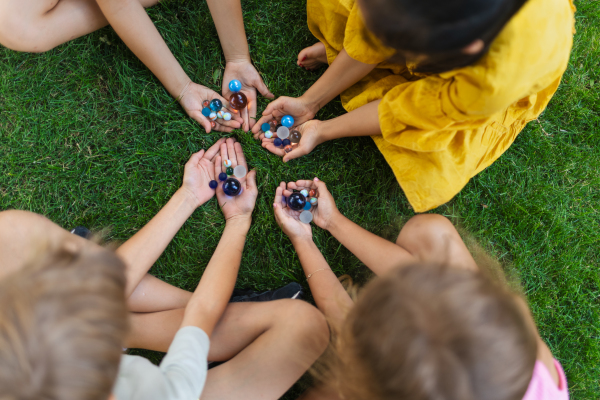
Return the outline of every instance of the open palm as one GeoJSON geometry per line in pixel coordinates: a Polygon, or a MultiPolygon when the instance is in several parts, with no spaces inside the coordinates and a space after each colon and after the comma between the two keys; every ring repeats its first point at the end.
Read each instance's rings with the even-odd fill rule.
{"type": "Polygon", "coordinates": [[[209,186],[209,182],[215,178],[215,169],[214,164],[216,156],[219,151],[221,146],[225,141],[225,139],[220,139],[206,151],[202,150],[193,154],[185,165],[182,188],[190,193],[197,201],[196,208],[212,198],[215,192],[209,186]]]}
{"type": "Polygon", "coordinates": [[[299,218],[301,211],[295,211],[288,207],[284,200],[284,191],[291,194],[286,188],[285,182],[281,182],[280,186],[277,188],[274,201],[274,207],[275,217],[278,224],[287,236],[288,235],[290,239],[303,238],[312,238],[312,230],[311,225],[301,222],[299,218]]]}

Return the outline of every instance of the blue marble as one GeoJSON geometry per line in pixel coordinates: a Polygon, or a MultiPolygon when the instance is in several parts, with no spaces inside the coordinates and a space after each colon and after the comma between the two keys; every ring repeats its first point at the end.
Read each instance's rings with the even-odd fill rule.
{"type": "Polygon", "coordinates": [[[242,85],[240,81],[236,79],[230,81],[229,86],[230,91],[235,93],[241,91],[242,87],[242,85]]]}
{"type": "Polygon", "coordinates": [[[310,210],[312,206],[310,202],[307,201],[304,207],[304,211],[305,210],[309,211],[310,210]]]}
{"type": "Polygon", "coordinates": [[[215,180],[211,180],[209,183],[209,187],[212,189],[216,189],[218,185],[218,182],[215,180]]]}
{"type": "Polygon", "coordinates": [[[275,138],[273,142],[273,144],[277,147],[281,147],[282,145],[282,140],[278,138],[275,138]]]}
{"type": "Polygon", "coordinates": [[[271,127],[272,126],[268,123],[263,123],[261,126],[262,131],[265,132],[269,131],[271,127]]]}
{"type": "Polygon", "coordinates": [[[209,117],[210,113],[211,113],[211,109],[207,107],[206,107],[202,109],[202,112],[203,116],[208,117],[209,117]]]}
{"type": "Polygon", "coordinates": [[[299,211],[303,210],[307,202],[305,196],[298,192],[294,192],[288,197],[287,202],[288,206],[293,210],[295,211],[299,211]]]}
{"type": "Polygon", "coordinates": [[[227,180],[227,174],[223,172],[221,173],[220,173],[218,177],[220,181],[224,181],[227,180]]]}
{"type": "Polygon", "coordinates": [[[294,119],[292,116],[288,115],[282,117],[281,122],[282,125],[288,128],[292,127],[294,124],[294,119]]]}
{"type": "Polygon", "coordinates": [[[229,196],[236,196],[240,194],[242,188],[241,184],[237,179],[233,178],[228,178],[222,185],[224,193],[229,196]]]}
{"type": "Polygon", "coordinates": [[[210,103],[210,109],[215,112],[217,112],[221,110],[223,106],[221,100],[217,99],[213,99],[210,103]]]}
{"type": "Polygon", "coordinates": [[[291,141],[288,139],[284,139],[282,142],[283,146],[286,146],[291,144],[291,141]]]}

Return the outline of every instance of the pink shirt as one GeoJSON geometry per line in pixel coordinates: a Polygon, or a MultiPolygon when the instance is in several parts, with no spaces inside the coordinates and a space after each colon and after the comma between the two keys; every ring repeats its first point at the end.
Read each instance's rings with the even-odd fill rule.
{"type": "Polygon", "coordinates": [[[557,386],[546,367],[541,361],[537,360],[534,367],[533,375],[523,400],[569,400],[566,377],[561,365],[557,360],[554,360],[555,367],[558,373],[559,381],[557,386]]]}

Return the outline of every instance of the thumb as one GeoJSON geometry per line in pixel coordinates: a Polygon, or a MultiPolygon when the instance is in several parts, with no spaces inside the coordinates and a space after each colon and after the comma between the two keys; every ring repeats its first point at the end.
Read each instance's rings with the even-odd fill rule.
{"type": "Polygon", "coordinates": [[[274,95],[270,92],[268,88],[262,79],[263,78],[259,78],[255,83],[254,85],[257,90],[265,97],[270,98],[274,98],[274,95]]]}
{"type": "Polygon", "coordinates": [[[315,177],[313,181],[320,195],[325,194],[331,196],[330,192],[329,192],[325,183],[316,178],[315,177]]]}
{"type": "Polygon", "coordinates": [[[285,106],[285,99],[284,97],[280,97],[280,98],[268,104],[266,108],[263,112],[262,115],[268,115],[273,114],[273,112],[280,109],[281,109],[282,111],[285,106]]]}
{"type": "Polygon", "coordinates": [[[206,132],[208,134],[211,130],[211,126],[210,121],[203,116],[200,111],[191,111],[187,113],[189,116],[201,125],[202,125],[206,132]]]}
{"type": "Polygon", "coordinates": [[[283,158],[283,162],[286,162],[303,156],[309,153],[303,148],[299,146],[298,147],[294,149],[289,153],[286,154],[283,158]]]}
{"type": "Polygon", "coordinates": [[[249,190],[258,192],[257,191],[256,178],[256,170],[252,170],[247,174],[246,181],[246,185],[249,190]]]}
{"type": "Polygon", "coordinates": [[[200,161],[204,155],[205,151],[203,149],[198,152],[193,154],[192,155],[189,160],[188,163],[193,166],[196,166],[200,161]]]}

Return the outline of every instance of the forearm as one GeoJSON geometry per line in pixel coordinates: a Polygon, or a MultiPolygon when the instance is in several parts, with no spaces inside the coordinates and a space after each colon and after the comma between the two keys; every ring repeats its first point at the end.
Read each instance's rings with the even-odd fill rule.
{"type": "Polygon", "coordinates": [[[144,276],[159,257],[181,227],[194,211],[196,208],[195,199],[180,188],[153,219],[131,238],[118,248],[116,252],[124,262],[126,266],[125,274],[127,279],[126,290],[126,297],[130,296],[144,276]]]}
{"type": "Polygon", "coordinates": [[[190,299],[186,308],[181,326],[198,326],[210,336],[228,304],[236,282],[247,233],[250,227],[251,220],[249,217],[235,219],[228,221],[218,246],[204,272],[197,288],[190,299]]]}
{"type": "Polygon", "coordinates": [[[302,97],[315,111],[317,111],[345,90],[360,80],[372,71],[377,64],[365,64],[355,60],[350,57],[345,50],[342,50],[318,81],[312,85],[302,97]]]}
{"type": "Polygon", "coordinates": [[[320,311],[329,319],[336,323],[341,323],[344,319],[347,312],[353,305],[353,302],[328,264],[319,250],[311,239],[297,239],[292,241],[306,276],[310,276],[308,283],[315,302],[320,311]]]}
{"type": "Polygon", "coordinates": [[[344,137],[353,137],[364,136],[381,135],[381,131],[378,114],[378,106],[381,100],[377,100],[367,104],[359,108],[334,119],[323,121],[318,125],[318,135],[321,142],[344,137]]]}
{"type": "Polygon", "coordinates": [[[250,61],[250,55],[244,25],[241,4],[240,0],[208,0],[207,2],[214,22],[216,27],[222,48],[227,62],[244,61],[250,61]]]}
{"type": "Polygon", "coordinates": [[[341,214],[337,214],[332,220],[328,229],[330,233],[358,258],[370,269],[376,274],[380,274],[390,269],[401,265],[405,265],[415,261],[415,259],[407,250],[364,229],[341,214]]]}
{"type": "Polygon", "coordinates": [[[154,74],[158,78],[173,97],[178,98],[190,80],[169,49],[161,36],[138,0],[97,0],[99,6],[112,27],[129,48],[154,74]]]}

